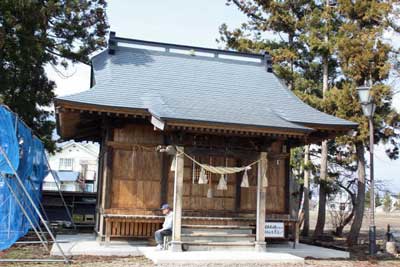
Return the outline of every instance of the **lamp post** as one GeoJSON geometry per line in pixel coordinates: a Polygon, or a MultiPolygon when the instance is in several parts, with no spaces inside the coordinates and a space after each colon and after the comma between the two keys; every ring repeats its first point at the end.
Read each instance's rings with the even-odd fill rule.
{"type": "Polygon", "coordinates": [[[371,86],[361,86],[357,88],[357,89],[363,112],[366,117],[368,117],[369,123],[369,135],[370,167],[370,210],[369,241],[369,251],[370,255],[374,255],[376,252],[376,237],[375,214],[375,204],[374,181],[374,136],[373,117],[375,110],[375,105],[373,99],[371,95],[371,86]]]}

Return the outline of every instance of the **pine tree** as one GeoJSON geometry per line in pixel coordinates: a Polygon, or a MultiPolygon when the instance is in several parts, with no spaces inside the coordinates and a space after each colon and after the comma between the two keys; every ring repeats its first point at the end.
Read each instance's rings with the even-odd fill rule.
{"type": "Polygon", "coordinates": [[[303,201],[304,219],[303,228],[301,234],[301,235],[306,237],[309,236],[310,220],[309,208],[310,182],[311,171],[309,170],[310,160],[310,147],[311,146],[308,145],[304,146],[304,203],[303,201]]]}
{"type": "MultiPolygon", "coordinates": [[[[227,47],[243,51],[257,51],[262,48],[270,52],[273,56],[275,73],[286,81],[289,88],[307,103],[319,109],[323,109],[321,102],[328,88],[328,77],[333,79],[336,75],[336,62],[331,57],[334,45],[334,35],[336,23],[332,7],[327,6],[325,2],[309,1],[228,1],[233,3],[250,18],[249,23],[243,25],[241,29],[228,32],[226,24],[220,28],[221,37],[220,41],[226,42],[227,47]],[[262,32],[268,30],[289,37],[278,42],[261,39],[262,32]],[[329,33],[331,38],[327,38],[329,33]]],[[[322,234],[325,223],[325,215],[326,197],[329,190],[328,171],[327,142],[323,141],[322,148],[319,181],[320,189],[318,221],[315,233],[317,237],[322,234]]],[[[305,170],[304,174],[307,178],[310,174],[305,170]]],[[[307,228],[303,234],[307,234],[307,228]]],[[[304,226],[307,227],[307,221],[304,226]]]]}
{"type": "MultiPolygon", "coordinates": [[[[335,21],[335,14],[334,6],[330,5],[328,0],[326,0],[312,10],[307,18],[306,28],[307,32],[305,39],[312,52],[321,58],[322,66],[322,98],[325,99],[329,88],[329,78],[331,73],[329,73],[331,57],[333,53],[333,46],[337,31],[337,21],[335,21]]],[[[319,191],[318,214],[317,221],[313,237],[315,239],[323,234],[326,217],[326,206],[328,187],[331,181],[328,180],[328,140],[323,140],[321,144],[321,158],[319,182],[319,191]]]]}
{"type": "MultiPolygon", "coordinates": [[[[389,44],[382,42],[383,31],[388,27],[399,30],[394,24],[397,20],[392,18],[393,11],[390,3],[374,1],[357,1],[340,0],[334,8],[325,6],[325,1],[259,1],[232,1],[240,10],[249,17],[249,22],[231,32],[225,24],[220,29],[221,36],[220,41],[224,42],[228,48],[244,51],[254,51],[267,50],[272,54],[275,65],[274,70],[277,75],[283,78],[296,94],[307,103],[325,112],[359,123],[356,136],[344,136],[328,143],[328,159],[353,172],[358,170],[356,191],[355,215],[348,240],[350,245],[355,244],[358,236],[364,211],[366,166],[364,155],[368,142],[368,121],[363,115],[356,91],[356,87],[371,79],[374,85],[372,89],[377,107],[374,119],[376,143],[385,142],[392,145],[387,154],[392,158],[398,157],[398,124],[400,117],[391,107],[392,99],[391,88],[385,84],[391,65],[390,53],[395,51],[389,44]],[[294,37],[276,41],[262,38],[264,31],[273,31],[279,34],[294,37]],[[323,80],[323,63],[328,55],[328,80],[331,90],[323,92],[327,87],[323,80]],[[338,161],[335,157],[346,158],[338,161]],[[328,43],[325,37],[328,33],[328,43]]],[[[328,176],[333,176],[328,168],[328,176]]],[[[297,163],[293,166],[302,166],[297,163]]]]}
{"type": "Polygon", "coordinates": [[[248,22],[242,24],[241,28],[232,31],[228,30],[228,26],[224,23],[220,28],[220,38],[218,41],[224,43],[228,48],[240,51],[254,52],[267,51],[272,55],[275,64],[274,70],[287,84],[290,89],[294,89],[296,81],[295,70],[303,64],[309,64],[307,56],[308,51],[301,40],[304,28],[304,19],[309,9],[313,8],[313,2],[304,0],[296,1],[250,1],[228,0],[227,4],[233,4],[250,19],[248,22]],[[263,39],[263,33],[267,31],[273,31],[282,37],[279,41],[267,40],[263,39]],[[281,36],[286,34],[287,38],[281,36]]]}
{"type": "Polygon", "coordinates": [[[53,119],[54,114],[48,109],[53,100],[55,83],[47,78],[44,67],[49,64],[55,67],[59,65],[66,68],[70,63],[83,62],[88,63],[88,58],[90,54],[106,45],[105,36],[108,27],[105,12],[106,4],[104,0],[58,1],[45,0],[41,1],[34,1],[22,0],[20,1],[0,1],[0,100],[18,114],[44,143],[49,151],[54,151],[56,145],[52,140],[52,133],[55,127],[53,119]]]}
{"type": "MultiPolygon", "coordinates": [[[[355,87],[371,81],[373,85],[372,90],[376,107],[374,118],[375,134],[375,142],[390,142],[398,148],[398,134],[395,129],[399,120],[399,114],[391,107],[392,99],[391,88],[383,83],[388,77],[391,64],[389,57],[391,46],[381,41],[384,31],[388,26],[387,19],[392,11],[391,3],[372,1],[339,1],[338,9],[343,23],[339,28],[337,43],[337,54],[340,67],[345,78],[337,82],[334,88],[329,93],[324,105],[327,111],[337,116],[351,120],[358,123],[357,136],[345,136],[336,139],[337,144],[345,146],[351,151],[355,152],[355,158],[358,164],[358,173],[357,196],[355,215],[348,238],[349,245],[356,245],[364,214],[365,186],[366,177],[365,172],[366,163],[364,156],[365,148],[368,144],[368,119],[363,115],[355,87]]],[[[395,151],[388,151],[388,155],[392,157],[398,156],[395,151]]]]}
{"type": "MultiPolygon", "coordinates": [[[[320,63],[315,60],[315,51],[311,51],[304,40],[306,37],[307,21],[309,11],[320,7],[312,1],[243,1],[227,0],[228,4],[233,4],[249,18],[248,23],[243,24],[241,28],[229,31],[227,25],[223,24],[220,28],[220,32],[221,36],[219,41],[225,43],[227,48],[244,51],[258,52],[262,50],[268,51],[272,56],[274,64],[273,68],[275,73],[286,82],[287,86],[306,102],[316,107],[320,105],[321,89],[322,83],[321,76],[320,63]],[[280,41],[270,40],[266,40],[262,38],[264,31],[271,31],[277,33],[280,37],[280,41]],[[282,36],[287,36],[287,38],[282,38],[282,36]]],[[[304,194],[299,194],[299,199],[295,200],[300,203],[303,196],[305,200],[303,207],[304,223],[302,235],[308,236],[309,222],[309,207],[308,202],[310,170],[305,167],[304,171],[298,170],[302,177],[296,177],[296,180],[304,194]]],[[[304,159],[296,157],[299,162],[297,162],[291,166],[299,166],[301,169],[308,157],[307,153],[303,153],[304,159]]],[[[304,152],[308,152],[307,147],[304,152]]]]}

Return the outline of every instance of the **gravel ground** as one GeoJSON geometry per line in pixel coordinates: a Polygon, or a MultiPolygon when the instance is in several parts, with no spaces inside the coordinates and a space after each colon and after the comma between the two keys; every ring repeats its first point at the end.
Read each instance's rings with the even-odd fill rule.
{"type": "MultiPolygon", "coordinates": [[[[382,256],[378,259],[369,259],[364,256],[356,255],[352,260],[324,260],[306,259],[306,260],[304,265],[276,264],[267,265],[263,264],[198,264],[194,263],[181,265],[173,264],[175,265],[155,265],[149,260],[144,257],[102,257],[86,256],[72,257],[72,265],[65,265],[61,263],[0,263],[0,267],[7,266],[11,267],[18,266],[34,266],[47,267],[51,266],[92,267],[151,267],[155,266],[166,267],[194,266],[192,267],[203,266],[228,267],[226,266],[239,267],[264,266],[289,267],[297,267],[301,266],[312,267],[332,267],[330,266],[342,267],[400,267],[400,257],[396,258],[391,258],[382,256]]],[[[47,259],[48,255],[41,245],[17,245],[6,251],[0,252],[0,258],[4,259],[7,258],[17,259],[24,258],[47,259]]]]}
{"type": "MultiPolygon", "coordinates": [[[[329,267],[333,266],[348,267],[400,267],[400,261],[390,260],[392,261],[334,261],[328,260],[322,261],[310,260],[306,260],[306,264],[302,265],[272,264],[274,265],[256,264],[208,264],[204,265],[196,264],[174,265],[154,265],[146,259],[141,257],[133,257],[135,258],[130,258],[103,260],[92,260],[88,259],[84,260],[80,259],[75,259],[73,264],[67,266],[75,267],[93,267],[137,267],[141,266],[146,267],[154,266],[167,267],[196,267],[200,266],[219,267],[256,267],[260,266],[283,267],[298,267],[302,266],[307,267],[329,267]]],[[[66,266],[63,264],[45,263],[47,264],[38,264],[34,263],[30,264],[25,263],[13,264],[7,263],[6,265],[0,264],[0,266],[11,266],[9,267],[17,266],[47,266],[66,266]]]]}

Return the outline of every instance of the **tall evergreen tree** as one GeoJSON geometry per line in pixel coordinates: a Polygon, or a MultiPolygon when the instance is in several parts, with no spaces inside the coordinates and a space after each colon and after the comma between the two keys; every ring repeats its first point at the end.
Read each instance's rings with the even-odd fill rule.
{"type": "MultiPolygon", "coordinates": [[[[306,17],[307,23],[305,23],[306,27],[305,41],[312,52],[319,57],[322,63],[322,98],[325,99],[329,86],[329,78],[335,74],[335,66],[332,66],[331,62],[336,62],[332,59],[338,26],[340,21],[336,19],[335,12],[336,5],[331,5],[330,1],[326,0],[316,5],[314,9],[310,11],[309,15],[306,17]]],[[[319,183],[319,191],[318,214],[317,221],[313,237],[317,238],[323,234],[326,217],[326,206],[328,187],[330,183],[328,175],[328,140],[323,140],[321,144],[321,153],[319,183]]]]}
{"type": "MultiPolygon", "coordinates": [[[[299,97],[312,106],[322,109],[321,100],[328,87],[328,76],[334,78],[336,70],[335,61],[330,59],[332,52],[332,43],[327,37],[332,31],[334,24],[331,17],[332,11],[330,7],[326,7],[325,2],[309,1],[227,1],[233,3],[251,19],[239,29],[228,31],[226,24],[220,28],[221,40],[230,48],[247,51],[257,51],[261,46],[272,54],[274,62],[274,70],[277,75],[285,80],[289,88],[293,90],[299,97]],[[261,38],[263,31],[271,31],[281,36],[288,36],[278,41],[266,40],[261,38]]],[[[319,174],[320,196],[319,214],[317,228],[317,236],[322,234],[325,222],[325,210],[328,181],[327,154],[327,144],[324,140],[319,174]]],[[[306,168],[303,173],[307,181],[305,195],[308,191],[308,184],[309,172],[306,168]]],[[[305,228],[308,228],[308,216],[305,214],[305,228]]],[[[307,200],[303,210],[308,213],[307,200]]],[[[303,235],[308,235],[308,230],[304,229],[303,235]]],[[[306,162],[309,155],[304,154],[306,162]]]]}
{"type": "Polygon", "coordinates": [[[105,11],[106,4],[104,0],[90,0],[73,1],[61,0],[57,1],[51,0],[36,1],[22,0],[20,1],[0,1],[0,101],[7,105],[21,117],[32,129],[36,135],[42,139],[49,151],[54,151],[55,145],[52,139],[52,133],[55,126],[52,118],[53,114],[47,107],[51,105],[54,94],[55,83],[47,78],[44,67],[49,64],[55,66],[60,65],[66,68],[69,63],[83,62],[88,63],[88,58],[90,54],[106,45],[105,37],[108,26],[105,11]]]}
{"type": "MultiPolygon", "coordinates": [[[[384,142],[391,142],[394,148],[398,148],[398,127],[399,115],[392,107],[392,92],[390,87],[384,84],[388,77],[391,66],[389,55],[391,51],[391,45],[383,42],[383,35],[389,24],[387,19],[393,10],[390,2],[366,1],[358,1],[340,0],[338,7],[343,24],[340,26],[337,43],[337,55],[340,66],[345,78],[338,82],[330,92],[325,104],[327,111],[334,115],[354,121],[359,123],[356,137],[345,136],[337,139],[337,144],[347,145],[350,151],[354,151],[355,159],[358,164],[358,174],[357,195],[354,219],[351,228],[348,238],[349,245],[356,245],[364,214],[364,209],[366,181],[365,169],[366,165],[364,155],[369,139],[368,119],[363,115],[356,91],[356,87],[370,81],[373,85],[372,89],[376,110],[374,117],[375,134],[375,143],[384,142]]],[[[397,153],[396,149],[387,151],[389,156],[396,157],[397,153]]]]}
{"type": "Polygon", "coordinates": [[[218,41],[222,42],[229,48],[241,51],[246,51],[257,52],[264,50],[270,53],[273,57],[274,63],[274,70],[279,76],[285,80],[290,89],[294,89],[296,81],[295,74],[295,69],[304,64],[308,64],[302,61],[309,59],[305,56],[307,49],[303,44],[301,37],[304,27],[304,18],[313,3],[307,0],[293,1],[250,1],[228,0],[227,4],[233,4],[250,19],[245,23],[240,28],[230,31],[227,25],[223,24],[220,28],[220,38],[218,41]],[[266,31],[274,32],[280,37],[279,41],[265,39],[263,35],[266,31]]]}
{"type": "Polygon", "coordinates": [[[356,244],[362,220],[364,209],[366,169],[364,154],[368,141],[368,120],[363,116],[355,87],[369,80],[373,82],[373,92],[377,106],[374,122],[376,143],[381,142],[391,143],[391,147],[387,152],[390,157],[394,158],[398,156],[398,129],[399,115],[391,108],[392,98],[390,87],[385,85],[391,65],[389,54],[393,50],[390,45],[382,41],[382,32],[394,22],[391,3],[382,1],[340,0],[334,8],[325,6],[326,1],[238,1],[228,0],[228,3],[233,3],[245,14],[249,17],[249,22],[238,29],[228,30],[227,24],[220,27],[221,39],[228,48],[244,51],[254,51],[267,50],[272,54],[275,65],[274,70],[277,75],[283,78],[297,95],[312,106],[329,113],[359,123],[356,136],[345,136],[338,138],[328,146],[329,158],[336,161],[335,157],[346,157],[335,164],[343,164],[348,170],[355,171],[355,166],[358,170],[356,205],[350,234],[348,240],[350,245],[356,244]],[[278,41],[263,38],[265,30],[289,37],[278,41]],[[331,86],[331,90],[327,91],[326,76],[331,86]],[[326,75],[326,66],[328,66],[328,75],[326,75]]]}

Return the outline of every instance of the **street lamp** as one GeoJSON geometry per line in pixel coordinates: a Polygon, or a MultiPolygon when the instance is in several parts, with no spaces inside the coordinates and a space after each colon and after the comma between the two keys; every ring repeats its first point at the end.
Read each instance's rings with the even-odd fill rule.
{"type": "Polygon", "coordinates": [[[375,205],[374,182],[374,147],[374,136],[373,117],[375,110],[375,104],[372,97],[371,92],[371,86],[361,86],[357,88],[357,89],[363,112],[366,117],[368,117],[369,123],[369,130],[370,162],[370,214],[369,237],[369,251],[370,255],[374,255],[376,252],[376,238],[375,213],[375,205]]]}

